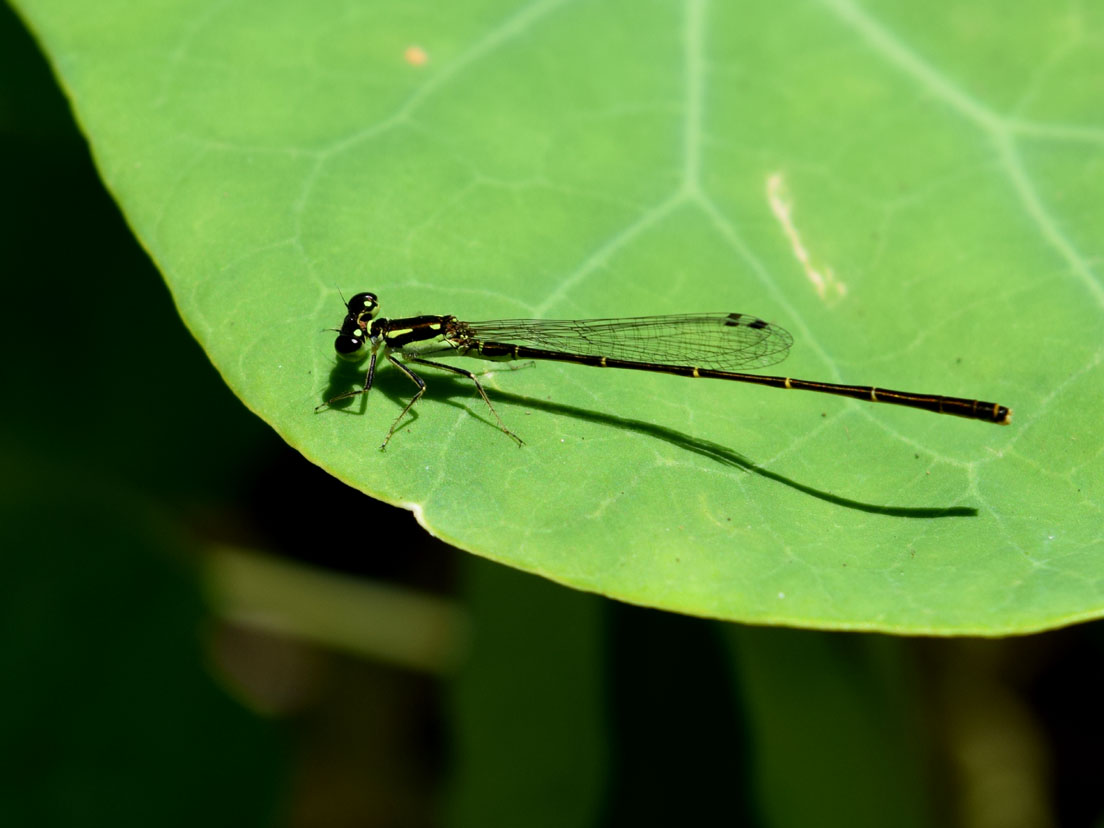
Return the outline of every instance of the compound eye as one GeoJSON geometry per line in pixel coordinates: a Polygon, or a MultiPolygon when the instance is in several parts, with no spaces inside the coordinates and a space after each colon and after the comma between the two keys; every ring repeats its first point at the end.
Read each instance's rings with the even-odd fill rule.
{"type": "Polygon", "coordinates": [[[350,314],[358,316],[364,314],[368,314],[370,318],[375,318],[379,310],[378,298],[375,294],[368,292],[363,292],[355,295],[348,302],[347,307],[350,314]]]}
{"type": "Polygon", "coordinates": [[[364,340],[362,336],[341,333],[335,340],[334,347],[339,357],[346,359],[355,359],[359,357],[363,348],[364,340]]]}

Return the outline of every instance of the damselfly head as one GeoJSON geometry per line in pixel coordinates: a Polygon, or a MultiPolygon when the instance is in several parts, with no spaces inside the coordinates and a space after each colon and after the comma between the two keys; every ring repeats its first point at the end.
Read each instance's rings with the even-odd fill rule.
{"type": "Polygon", "coordinates": [[[368,292],[363,292],[355,295],[347,302],[348,316],[357,318],[360,322],[365,316],[369,320],[373,319],[379,314],[379,305],[378,298],[375,294],[368,292]]]}
{"type": "Polygon", "coordinates": [[[371,320],[378,312],[378,302],[375,296],[369,293],[356,294],[347,304],[348,311],[336,338],[334,344],[335,351],[341,359],[352,362],[360,361],[368,352],[364,347],[369,337],[368,329],[371,320]]]}
{"type": "MultiPolygon", "coordinates": [[[[365,332],[358,327],[346,324],[335,340],[334,347],[337,354],[341,359],[352,362],[360,361],[367,353],[364,348],[366,340],[365,332]]],[[[348,319],[355,319],[351,315],[348,319]]]]}

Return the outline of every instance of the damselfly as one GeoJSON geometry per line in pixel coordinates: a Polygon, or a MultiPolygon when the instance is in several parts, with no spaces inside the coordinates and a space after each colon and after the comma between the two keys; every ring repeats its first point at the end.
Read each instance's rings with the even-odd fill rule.
{"type": "Polygon", "coordinates": [[[392,425],[381,448],[385,448],[406,414],[425,392],[426,384],[407,364],[425,365],[470,378],[503,432],[521,445],[523,441],[504,425],[475,373],[425,358],[464,356],[492,361],[529,360],[552,360],[599,367],[641,370],[698,378],[710,378],[834,394],[871,402],[887,403],[1000,424],[1009,424],[1012,410],[1000,404],[971,399],[736,372],[764,368],[784,360],[792,344],[792,336],[783,328],[742,313],[708,313],[588,320],[507,320],[466,323],[453,316],[430,315],[392,319],[379,317],[380,305],[376,294],[365,292],[354,295],[347,303],[347,314],[333,346],[341,359],[354,362],[370,359],[363,386],[333,397],[317,409],[371,390],[379,355],[384,357],[414,382],[417,390],[392,425]]]}

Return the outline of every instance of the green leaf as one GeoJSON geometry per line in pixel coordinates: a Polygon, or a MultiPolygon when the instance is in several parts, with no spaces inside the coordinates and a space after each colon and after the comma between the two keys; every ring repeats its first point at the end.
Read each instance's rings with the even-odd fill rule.
{"type": "MultiPolygon", "coordinates": [[[[1099,616],[1104,603],[1101,526],[1102,205],[1104,64],[1101,11],[974,1],[936,9],[909,2],[704,3],[467,0],[448,4],[325,4],[21,0],[17,5],[53,59],[109,186],[168,281],[183,317],[236,394],[306,456],[370,495],[412,508],[428,530],[470,551],[589,591],[681,612],[761,623],[941,634],[1022,632],[1099,616]],[[429,391],[383,453],[377,447],[414,387],[386,365],[368,402],[315,414],[316,404],[362,381],[359,373],[334,366],[329,332],[344,316],[338,290],[374,290],[391,316],[449,312],[463,318],[577,318],[710,310],[749,312],[791,329],[796,340],[788,375],[996,400],[1016,410],[1010,428],[803,393],[555,364],[484,378],[502,420],[527,442],[520,449],[504,436],[468,381],[426,370],[429,391]]],[[[345,542],[364,544],[365,554],[403,554],[348,515],[345,542]]]]}

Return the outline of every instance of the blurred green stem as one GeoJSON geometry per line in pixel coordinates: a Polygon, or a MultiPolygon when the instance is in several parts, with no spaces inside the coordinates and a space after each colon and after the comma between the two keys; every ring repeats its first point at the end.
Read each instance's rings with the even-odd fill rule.
{"type": "Polygon", "coordinates": [[[332,648],[434,674],[447,674],[457,666],[466,650],[468,626],[466,614],[450,601],[386,585],[334,574],[260,554],[226,546],[216,546],[206,560],[204,577],[209,598],[221,616],[236,624],[306,640],[332,648]]]}

